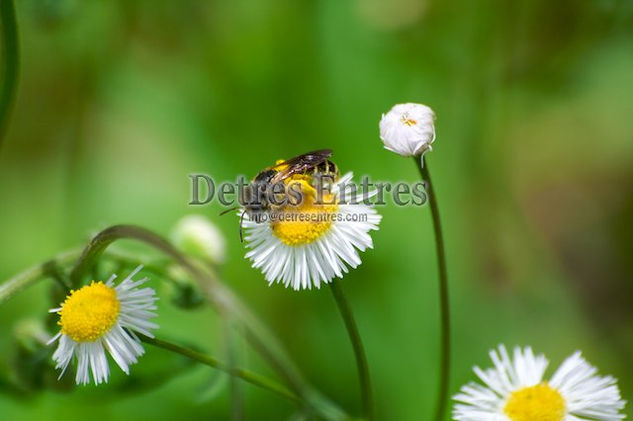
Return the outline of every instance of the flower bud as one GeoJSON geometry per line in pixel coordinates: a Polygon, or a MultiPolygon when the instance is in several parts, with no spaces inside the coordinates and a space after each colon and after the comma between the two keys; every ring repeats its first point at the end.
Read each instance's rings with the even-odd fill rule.
{"type": "Polygon", "coordinates": [[[431,145],[435,139],[435,132],[434,123],[435,115],[432,109],[425,105],[413,103],[396,104],[388,113],[382,115],[380,123],[380,136],[385,148],[398,154],[404,156],[418,156],[431,149],[431,145]]]}
{"type": "Polygon", "coordinates": [[[226,252],[225,238],[219,230],[210,220],[203,216],[192,214],[181,218],[172,231],[171,238],[175,245],[185,253],[219,264],[224,263],[226,252]]]}

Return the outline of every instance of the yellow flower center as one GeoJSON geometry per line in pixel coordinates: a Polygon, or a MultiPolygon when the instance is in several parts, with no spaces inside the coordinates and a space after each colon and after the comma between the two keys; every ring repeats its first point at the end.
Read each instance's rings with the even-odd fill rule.
{"type": "Polygon", "coordinates": [[[334,196],[324,193],[319,203],[317,203],[316,191],[314,189],[303,176],[293,177],[292,182],[296,182],[300,183],[303,194],[303,203],[296,205],[287,205],[282,211],[278,211],[275,220],[271,223],[273,234],[279,238],[284,244],[291,246],[296,246],[308,244],[318,239],[329,230],[332,225],[334,216],[339,206],[334,203],[334,196]]]}
{"type": "Polygon", "coordinates": [[[409,118],[407,114],[403,114],[401,118],[402,123],[408,126],[413,126],[417,124],[417,121],[413,120],[414,119],[409,118]]]}
{"type": "Polygon", "coordinates": [[[61,332],[77,342],[91,342],[99,338],[107,332],[116,322],[119,314],[120,304],[117,298],[115,289],[106,285],[102,282],[94,282],[89,285],[73,291],[66,298],[59,313],[61,318],[58,323],[61,327],[61,332]]]}
{"type": "Polygon", "coordinates": [[[512,393],[505,406],[504,411],[507,416],[513,421],[562,421],[565,413],[565,401],[559,392],[551,387],[546,383],[542,383],[537,385],[520,389],[512,393]]]}

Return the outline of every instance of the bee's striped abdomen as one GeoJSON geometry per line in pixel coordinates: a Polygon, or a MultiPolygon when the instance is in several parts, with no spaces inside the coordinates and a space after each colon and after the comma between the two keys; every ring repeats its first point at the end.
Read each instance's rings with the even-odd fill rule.
{"type": "Polygon", "coordinates": [[[329,160],[326,160],[316,166],[310,171],[312,175],[320,174],[321,175],[331,176],[336,181],[339,177],[339,170],[335,163],[329,160]]]}

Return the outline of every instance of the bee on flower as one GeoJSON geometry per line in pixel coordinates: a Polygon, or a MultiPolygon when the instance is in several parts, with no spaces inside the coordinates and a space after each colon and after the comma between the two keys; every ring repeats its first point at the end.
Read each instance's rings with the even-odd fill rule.
{"type": "Polygon", "coordinates": [[[462,387],[460,393],[453,398],[457,401],[453,413],[453,419],[460,421],[570,421],[592,420],[615,421],[626,418],[621,412],[625,404],[620,395],[616,380],[609,376],[598,376],[596,368],[592,366],[577,352],[566,359],[548,381],[543,377],[549,361],[541,354],[535,356],[530,348],[515,348],[512,358],[503,345],[489,353],[495,367],[485,370],[475,367],[474,371],[484,384],[471,383],[462,387]]]}
{"type": "Polygon", "coordinates": [[[340,177],[337,166],[330,160],[331,150],[321,150],[307,153],[287,160],[281,160],[258,174],[249,188],[254,189],[260,184],[271,185],[283,183],[289,186],[288,191],[300,192],[301,200],[277,208],[269,203],[248,204],[240,211],[248,250],[246,257],[251,260],[253,267],[261,270],[269,284],[278,282],[296,290],[318,288],[324,283],[328,283],[335,277],[341,278],[349,267],[356,268],[361,262],[358,252],[374,247],[369,231],[377,230],[381,217],[371,206],[362,203],[363,196],[345,191],[345,186],[351,182],[352,172],[340,177]],[[319,178],[329,178],[327,189],[316,188],[319,178]]]}
{"type": "Polygon", "coordinates": [[[91,371],[94,384],[107,382],[109,375],[109,365],[106,355],[106,350],[124,373],[129,374],[129,366],[137,362],[137,358],[144,354],[144,349],[134,331],[153,338],[151,330],[158,328],[158,324],[148,321],[155,315],[157,297],[155,291],[150,287],[139,288],[147,279],[134,280],[133,278],[143,267],[139,266],[116,286],[114,282],[117,276],[113,274],[106,282],[93,282],[78,289],[71,291],[59,308],[50,309],[51,313],[58,313],[60,330],[48,343],[58,342],[58,346],[53,356],[57,369],[61,369],[60,378],[65,372],[74,356],[77,361],[77,370],[75,378],[77,384],[89,384],[91,371]]]}

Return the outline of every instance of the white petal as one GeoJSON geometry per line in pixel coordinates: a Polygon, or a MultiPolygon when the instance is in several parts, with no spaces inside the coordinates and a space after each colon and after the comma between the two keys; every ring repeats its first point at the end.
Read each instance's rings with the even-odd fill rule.
{"type": "Polygon", "coordinates": [[[572,415],[581,420],[619,420],[625,417],[620,411],[624,408],[625,402],[621,398],[620,392],[615,379],[609,376],[598,376],[596,368],[592,366],[582,357],[580,352],[576,352],[563,362],[550,381],[550,385],[558,390],[565,399],[568,411],[572,415]]]}

